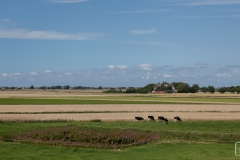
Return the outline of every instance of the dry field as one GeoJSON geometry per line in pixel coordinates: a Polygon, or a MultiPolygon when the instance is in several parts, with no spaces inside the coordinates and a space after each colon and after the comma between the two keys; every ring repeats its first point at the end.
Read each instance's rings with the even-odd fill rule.
{"type": "MultiPolygon", "coordinates": [[[[143,104],[139,105],[129,104],[121,104],[91,105],[86,105],[0,105],[0,120],[6,121],[19,120],[69,120],[86,121],[90,120],[99,119],[103,121],[133,121],[135,116],[141,116],[146,120],[148,115],[156,116],[162,116],[167,117],[171,122],[174,116],[180,116],[184,122],[184,120],[240,120],[240,104],[229,104],[225,105],[221,104],[203,104],[199,105],[193,104],[189,104],[185,105],[181,104],[143,104]]],[[[110,96],[107,94],[102,94],[101,91],[91,91],[93,90],[85,91],[79,91],[57,90],[53,91],[33,90],[22,90],[20,91],[0,91],[0,98],[15,97],[68,97],[97,96],[97,95],[104,96],[110,96]]],[[[163,97],[170,96],[187,96],[191,97],[198,96],[219,97],[240,98],[240,94],[232,94],[228,93],[222,94],[217,93],[211,94],[206,94],[198,93],[196,94],[170,94],[158,95],[163,97]]],[[[130,96],[128,95],[121,94],[121,96],[130,96]]]]}
{"type": "Polygon", "coordinates": [[[59,119],[66,120],[73,120],[84,121],[96,119],[100,119],[103,121],[129,121],[134,120],[134,116],[141,116],[146,119],[148,115],[158,116],[162,116],[166,117],[170,120],[172,120],[174,116],[180,116],[184,120],[240,120],[240,105],[182,105],[175,105],[153,104],[155,105],[147,104],[141,105],[0,105],[0,113],[7,112],[12,112],[19,113],[24,112],[21,114],[0,114],[0,119],[5,121],[14,120],[55,120],[59,119]],[[34,114],[34,112],[38,114],[34,114]]]}

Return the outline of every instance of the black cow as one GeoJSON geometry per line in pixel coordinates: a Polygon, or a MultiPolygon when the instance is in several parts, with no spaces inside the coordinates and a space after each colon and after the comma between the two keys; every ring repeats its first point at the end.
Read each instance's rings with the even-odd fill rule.
{"type": "Polygon", "coordinates": [[[166,118],[164,118],[163,123],[168,124],[168,119],[166,118]]]}
{"type": "Polygon", "coordinates": [[[141,117],[135,117],[134,122],[141,121],[145,120],[141,117]]]}
{"type": "Polygon", "coordinates": [[[177,116],[175,117],[174,118],[174,122],[178,122],[177,121],[181,122],[181,118],[177,116]]]}
{"type": "Polygon", "coordinates": [[[158,116],[157,122],[158,121],[163,121],[164,119],[164,117],[162,116],[158,116]]]}
{"type": "Polygon", "coordinates": [[[155,121],[154,117],[152,116],[148,116],[148,121],[149,121],[152,120],[150,121],[155,121]]]}

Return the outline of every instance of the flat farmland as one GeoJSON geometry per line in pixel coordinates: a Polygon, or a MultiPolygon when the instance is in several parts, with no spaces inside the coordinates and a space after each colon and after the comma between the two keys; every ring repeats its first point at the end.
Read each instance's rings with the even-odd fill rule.
{"type": "Polygon", "coordinates": [[[234,153],[234,143],[239,141],[240,99],[239,94],[221,94],[217,93],[211,94],[201,94],[203,93],[192,94],[105,94],[98,91],[72,91],[56,90],[52,91],[36,90],[22,90],[20,91],[0,91],[0,145],[4,147],[0,148],[3,159],[50,159],[80,159],[159,159],[159,155],[164,159],[239,159],[234,153]],[[20,142],[15,143],[6,141],[13,134],[22,132],[47,128],[63,127],[70,125],[90,128],[93,130],[100,128],[106,130],[113,129],[119,130],[131,128],[144,132],[154,132],[162,136],[156,142],[133,147],[117,149],[105,149],[57,146],[50,146],[20,142]],[[135,116],[141,116],[146,120],[149,115],[156,117],[161,116],[167,117],[170,122],[168,126],[161,123],[141,122],[137,123],[133,122],[135,116]],[[171,123],[174,116],[180,116],[184,123],[171,123]]]}
{"type": "Polygon", "coordinates": [[[0,105],[0,113],[1,117],[0,119],[4,121],[19,120],[69,120],[86,121],[95,119],[99,119],[103,121],[129,121],[133,120],[135,116],[141,116],[146,119],[148,115],[158,116],[162,116],[166,117],[170,120],[175,116],[180,116],[184,120],[240,120],[240,105],[190,105],[172,105],[160,104],[154,105],[155,104],[130,105],[126,104],[124,105],[0,105]]]}
{"type": "Polygon", "coordinates": [[[22,91],[0,91],[0,120],[5,121],[26,120],[66,120],[87,121],[97,119],[104,121],[133,121],[135,116],[140,116],[147,120],[147,115],[158,116],[162,116],[166,117],[171,121],[174,116],[179,116],[184,120],[190,121],[205,120],[240,120],[240,96],[237,94],[229,94],[231,93],[221,94],[217,93],[211,94],[203,94],[199,93],[191,94],[163,94],[159,95],[153,94],[148,94],[144,95],[140,94],[104,94],[98,91],[70,91],[47,91],[26,90],[22,91]]]}

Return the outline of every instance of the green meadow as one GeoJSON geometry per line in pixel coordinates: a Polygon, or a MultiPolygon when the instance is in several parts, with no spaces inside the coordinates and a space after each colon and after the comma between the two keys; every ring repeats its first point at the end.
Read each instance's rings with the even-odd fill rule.
{"type": "Polygon", "coordinates": [[[132,122],[79,122],[75,121],[69,122],[64,122],[49,121],[45,122],[0,122],[0,146],[1,159],[79,159],[155,159],[233,159],[240,159],[234,153],[234,146],[235,142],[240,141],[240,134],[239,121],[188,121],[180,123],[170,123],[167,125],[155,122],[138,122],[140,123],[132,122]],[[26,131],[37,129],[49,128],[71,125],[82,127],[109,129],[137,129],[148,132],[149,131],[160,134],[160,139],[151,143],[138,146],[115,149],[85,148],[77,147],[68,147],[45,145],[30,143],[29,144],[16,142],[15,143],[5,141],[14,133],[20,133],[26,131]]]}
{"type": "Polygon", "coordinates": [[[226,97],[173,97],[169,97],[147,96],[123,96],[119,95],[121,96],[95,96],[73,97],[50,98],[43,97],[41,98],[24,98],[20,97],[16,98],[0,98],[0,105],[50,105],[59,104],[57,105],[64,104],[215,104],[213,103],[220,104],[240,104],[240,98],[226,97]]]}

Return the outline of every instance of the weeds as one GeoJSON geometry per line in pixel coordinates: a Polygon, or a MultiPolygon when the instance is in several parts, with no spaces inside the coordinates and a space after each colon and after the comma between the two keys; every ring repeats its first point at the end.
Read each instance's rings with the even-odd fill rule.
{"type": "Polygon", "coordinates": [[[71,126],[53,128],[49,128],[38,130],[34,130],[28,131],[21,133],[19,133],[12,135],[12,139],[19,142],[26,143],[31,143],[48,144],[58,146],[92,147],[97,148],[120,148],[129,146],[138,145],[149,143],[160,138],[160,135],[156,133],[139,131],[130,129],[116,130],[93,129],[82,127],[78,127],[73,125],[69,125],[71,126]]]}

